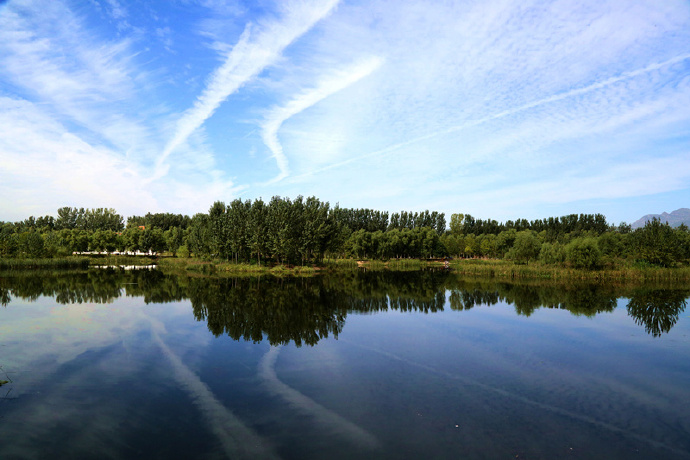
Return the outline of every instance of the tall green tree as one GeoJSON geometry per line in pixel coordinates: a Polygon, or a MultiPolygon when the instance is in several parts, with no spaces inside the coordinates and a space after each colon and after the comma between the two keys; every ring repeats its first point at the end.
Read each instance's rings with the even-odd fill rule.
{"type": "Polygon", "coordinates": [[[520,263],[527,263],[531,260],[535,260],[538,258],[541,248],[541,244],[535,232],[530,230],[522,230],[524,231],[517,232],[513,246],[505,256],[520,263]]]}
{"type": "Polygon", "coordinates": [[[178,250],[183,243],[183,230],[179,227],[170,227],[168,230],[164,231],[164,238],[168,249],[175,257],[178,250]]]}
{"type": "Polygon", "coordinates": [[[666,223],[661,223],[659,219],[653,219],[645,224],[643,228],[637,230],[632,234],[635,253],[638,259],[651,264],[666,267],[672,266],[681,259],[685,242],[680,237],[680,232],[677,232],[666,223]]]}
{"type": "Polygon", "coordinates": [[[597,242],[597,238],[588,237],[586,238],[577,238],[570,242],[565,248],[566,254],[566,261],[575,268],[584,269],[595,269],[600,267],[602,255],[597,242]]]}
{"type": "Polygon", "coordinates": [[[251,205],[247,225],[247,234],[250,253],[256,255],[259,265],[261,265],[262,256],[265,256],[268,250],[268,237],[267,228],[268,208],[262,199],[256,199],[251,205]]]}

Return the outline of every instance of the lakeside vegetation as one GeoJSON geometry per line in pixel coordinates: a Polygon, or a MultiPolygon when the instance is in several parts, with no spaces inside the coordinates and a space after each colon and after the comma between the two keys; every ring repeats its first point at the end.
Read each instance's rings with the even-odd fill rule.
{"type": "Polygon", "coordinates": [[[65,257],[63,258],[18,258],[0,259],[0,270],[20,270],[37,268],[60,269],[71,269],[88,268],[90,261],[87,257],[65,257]]]}
{"type": "MultiPolygon", "coordinates": [[[[519,278],[629,278],[644,279],[667,278],[689,279],[690,232],[685,225],[673,228],[654,219],[636,231],[624,223],[616,226],[608,223],[603,215],[577,214],[530,221],[523,219],[503,223],[475,218],[466,214],[452,214],[447,227],[445,214],[433,211],[388,213],[374,210],[333,207],[314,197],[293,199],[275,197],[268,202],[261,200],[235,200],[228,204],[215,202],[208,211],[191,217],[177,214],[161,213],[128,217],[127,222],[113,209],[60,208],[56,216],[30,217],[21,222],[0,223],[0,269],[39,266],[72,267],[86,263],[74,254],[93,253],[109,255],[114,253],[149,254],[144,264],[152,263],[152,256],[165,254],[171,257],[159,258],[158,263],[170,269],[227,273],[251,273],[282,272],[307,274],[326,269],[363,267],[373,269],[413,269],[436,264],[451,258],[450,268],[462,273],[480,276],[519,278]]],[[[131,257],[129,264],[140,264],[143,259],[131,257]]],[[[86,260],[95,265],[95,255],[86,260]]],[[[115,264],[123,264],[121,256],[115,264]]]]}

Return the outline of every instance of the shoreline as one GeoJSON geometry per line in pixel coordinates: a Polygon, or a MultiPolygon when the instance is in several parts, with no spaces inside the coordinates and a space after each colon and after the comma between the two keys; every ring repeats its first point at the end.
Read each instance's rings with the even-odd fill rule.
{"type": "Polygon", "coordinates": [[[652,266],[636,266],[624,263],[612,263],[601,269],[589,270],[537,263],[523,264],[497,259],[457,259],[449,261],[438,260],[396,259],[386,261],[346,259],[328,259],[319,264],[295,265],[270,264],[262,265],[190,258],[181,258],[166,256],[130,256],[113,255],[109,256],[70,257],[47,259],[0,259],[0,271],[46,269],[83,269],[91,267],[108,266],[113,268],[128,267],[155,267],[163,271],[211,276],[231,276],[235,275],[252,276],[268,275],[281,276],[312,276],[324,272],[331,272],[361,270],[412,271],[431,269],[447,270],[451,273],[469,277],[509,279],[616,281],[690,281],[690,267],[667,268],[652,266]]]}

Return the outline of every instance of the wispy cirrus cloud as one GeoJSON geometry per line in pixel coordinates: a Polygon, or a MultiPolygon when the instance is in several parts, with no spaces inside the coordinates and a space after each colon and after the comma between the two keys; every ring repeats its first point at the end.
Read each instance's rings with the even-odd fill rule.
{"type": "MultiPolygon", "coordinates": [[[[661,62],[656,62],[642,68],[625,72],[620,75],[605,79],[580,88],[571,89],[539,100],[529,102],[518,107],[510,108],[494,114],[435,132],[401,142],[395,143],[375,151],[367,153],[311,171],[304,173],[302,177],[311,175],[347,165],[351,163],[373,157],[391,154],[401,149],[420,143],[429,141],[435,138],[449,135],[464,130],[468,130],[481,125],[537,108],[542,106],[585,95],[645,74],[656,71],[675,64],[690,60],[690,54],[683,54],[661,62]]],[[[276,136],[277,129],[284,120],[281,120],[275,128],[275,132],[269,131],[273,136],[265,141],[272,151],[276,148],[282,156],[277,139],[273,140],[276,136]]],[[[267,124],[263,129],[266,134],[266,126],[271,129],[275,123],[272,119],[273,124],[267,124]]],[[[636,117],[630,114],[627,121],[633,121],[636,117]]],[[[588,126],[589,133],[598,126],[588,126]]],[[[608,122],[605,128],[611,128],[610,119],[608,122]]],[[[610,118],[613,118],[614,113],[610,113],[610,118]]]]}
{"type": "Polygon", "coordinates": [[[270,184],[280,181],[289,175],[288,160],[278,139],[278,132],[282,124],[287,120],[321,101],[329,96],[346,88],[374,72],[382,63],[382,59],[374,57],[366,59],[339,71],[321,78],[315,87],[306,90],[296,95],[285,104],[271,109],[266,115],[261,127],[261,135],[264,142],[271,152],[280,172],[275,178],[268,182],[270,184]]]}
{"type": "MultiPolygon", "coordinates": [[[[151,162],[165,141],[166,118],[169,113],[167,103],[156,98],[161,74],[159,70],[152,72],[137,56],[143,52],[136,34],[112,40],[103,38],[94,31],[85,15],[76,11],[71,3],[57,0],[48,3],[26,0],[0,6],[0,96],[8,92],[14,96],[0,98],[0,116],[2,120],[0,153],[3,195],[17,196],[15,200],[3,200],[0,209],[4,218],[24,218],[28,213],[45,214],[65,205],[100,207],[105,206],[141,213],[164,208],[168,210],[195,209],[202,202],[211,202],[218,196],[232,194],[238,188],[215,171],[212,162],[198,161],[213,155],[200,148],[194,166],[181,161],[176,167],[180,174],[196,183],[179,183],[174,179],[165,184],[145,185],[151,162]]],[[[128,15],[120,3],[114,1],[102,6],[113,19],[124,20],[128,15]]]]}
{"type": "Polygon", "coordinates": [[[92,32],[83,16],[73,11],[68,4],[58,1],[47,3],[27,1],[13,3],[1,11],[3,26],[0,30],[0,79],[10,82],[19,97],[38,103],[52,113],[53,117],[91,142],[105,144],[136,159],[147,156],[158,140],[147,119],[150,114],[160,112],[159,102],[153,102],[147,95],[149,72],[136,63],[137,50],[134,41],[129,37],[112,40],[103,40],[92,32]]]}
{"type": "Polygon", "coordinates": [[[229,96],[256,77],[267,67],[275,63],[280,57],[282,51],[293,42],[309,30],[334,9],[339,0],[329,0],[322,2],[293,1],[283,5],[283,13],[280,19],[247,26],[239,40],[228,54],[223,64],[212,73],[204,90],[191,107],[177,121],[175,132],[158,159],[152,180],[158,179],[168,173],[164,163],[174,150],[186,141],[188,137],[208,119],[229,96]]]}
{"type": "Polygon", "coordinates": [[[79,203],[83,206],[94,207],[108,206],[117,209],[131,208],[133,203],[138,203],[135,208],[140,212],[157,206],[155,197],[141,186],[143,180],[136,168],[125,159],[106,147],[92,145],[77,135],[72,133],[39,106],[27,101],[0,97],[0,181],[4,187],[12,187],[14,200],[2,200],[0,211],[5,216],[22,217],[16,213],[21,209],[29,209],[38,214],[44,211],[46,202],[54,203],[54,208],[79,203]]]}
{"type": "MultiPolygon", "coordinates": [[[[690,79],[690,3],[600,2],[593,0],[460,1],[330,0],[248,1],[148,2],[136,12],[125,1],[15,0],[0,5],[0,92],[6,136],[0,154],[22,180],[5,175],[0,189],[5,197],[18,190],[31,195],[29,184],[46,184],[44,196],[79,196],[78,184],[60,184],[42,172],[34,177],[29,169],[66,172],[49,153],[27,150],[46,148],[65,155],[76,151],[82,164],[72,166],[92,191],[79,198],[108,197],[107,189],[120,187],[134,202],[123,210],[145,202],[151,209],[195,213],[217,199],[227,200],[241,193],[247,197],[310,194],[341,205],[387,209],[426,209],[457,213],[459,207],[478,216],[495,218],[542,217],[549,204],[565,209],[578,201],[673,193],[675,202],[664,209],[686,206],[685,168],[675,168],[666,182],[646,179],[662,176],[670,158],[678,162],[690,146],[690,79]],[[553,190],[564,170],[575,183],[588,184],[587,194],[563,183],[561,193],[553,190]],[[593,185],[598,180],[615,180],[623,184],[616,194],[593,185]],[[497,197],[515,204],[510,191],[521,191],[524,206],[500,207],[497,197]],[[101,174],[112,167],[114,182],[91,180],[86,171],[101,174]]],[[[592,210],[618,218],[611,210],[592,210]]]]}
{"type": "Polygon", "coordinates": [[[136,75],[135,68],[131,65],[130,58],[134,53],[130,51],[131,42],[127,39],[109,42],[95,40],[90,36],[82,19],[60,1],[46,3],[38,2],[15,2],[2,10],[3,26],[0,30],[0,61],[4,67],[2,73],[29,96],[37,96],[53,104],[58,109],[84,123],[88,122],[87,114],[83,113],[88,106],[103,103],[117,103],[134,91],[136,75]]]}
{"type": "MultiPolygon", "coordinates": [[[[4,187],[11,187],[26,208],[41,212],[67,204],[124,207],[138,196],[144,206],[155,206],[155,199],[137,184],[140,155],[129,150],[142,150],[155,141],[149,130],[142,127],[141,120],[129,114],[141,107],[134,102],[138,84],[143,83],[142,71],[133,64],[130,39],[103,41],[91,34],[83,16],[74,12],[69,5],[61,1],[49,2],[18,1],[0,8],[0,89],[13,97],[0,97],[0,116],[2,120],[0,154],[4,187]]],[[[2,200],[4,215],[15,216],[21,208],[18,203],[2,200]]]]}
{"type": "MultiPolygon", "coordinates": [[[[524,203],[543,203],[538,185],[586,163],[590,177],[620,177],[626,184],[645,169],[657,177],[669,163],[653,167],[655,157],[677,157],[678,148],[689,145],[681,120],[690,120],[686,102],[690,96],[686,75],[690,57],[687,27],[690,9],[676,4],[655,8],[640,2],[610,5],[608,9],[589,1],[528,1],[517,5],[513,2],[436,4],[432,9],[426,2],[409,2],[392,8],[391,2],[376,2],[370,5],[345,4],[332,19],[317,49],[323,54],[338,56],[369,52],[385,58],[386,65],[348,98],[332,98],[319,105],[319,111],[303,112],[295,129],[281,131],[281,141],[288,157],[312,138],[321,138],[323,151],[335,143],[343,154],[323,163],[303,162],[285,182],[294,190],[307,189],[329,200],[353,194],[358,199],[342,204],[390,208],[425,207],[441,204],[445,212],[453,212],[453,206],[473,207],[473,212],[482,216],[506,215],[506,206],[499,209],[496,199],[478,200],[479,196],[522,185],[535,193],[520,195],[524,203]],[[642,165],[624,176],[612,173],[622,161],[642,165]],[[324,132],[347,132],[345,139],[328,136],[324,132]],[[377,193],[371,193],[371,184],[377,184],[377,193]]],[[[621,186],[616,198],[654,193],[654,181],[638,178],[643,187],[621,186]]],[[[558,195],[560,204],[593,198],[597,188],[579,198],[577,187],[565,187],[558,195]]],[[[520,217],[525,206],[513,206],[512,218],[520,217]]],[[[683,180],[670,181],[676,191],[683,180]]],[[[659,194],[669,189],[657,184],[659,194]]],[[[674,176],[686,177],[680,169],[674,176]]]]}

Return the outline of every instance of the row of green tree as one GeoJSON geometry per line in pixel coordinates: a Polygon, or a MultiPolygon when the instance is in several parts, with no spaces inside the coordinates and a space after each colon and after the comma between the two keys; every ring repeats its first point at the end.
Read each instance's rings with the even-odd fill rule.
{"type": "Polygon", "coordinates": [[[3,225],[0,229],[0,257],[9,258],[40,258],[63,257],[76,253],[101,252],[112,253],[116,252],[145,253],[159,253],[165,251],[175,252],[183,243],[183,231],[176,227],[166,231],[156,228],[145,229],[137,227],[128,228],[119,233],[112,230],[102,230],[90,231],[78,229],[66,229],[40,232],[35,230],[29,230],[21,232],[13,231],[11,225],[3,225]]]}
{"type": "Polygon", "coordinates": [[[627,224],[609,225],[602,214],[579,214],[529,221],[525,219],[503,223],[475,218],[468,214],[452,214],[448,229],[444,214],[435,211],[390,213],[373,210],[334,207],[314,197],[305,198],[298,196],[295,200],[275,196],[267,203],[261,199],[214,203],[207,213],[200,213],[192,217],[179,214],[160,213],[129,217],[125,228],[123,218],[112,209],[59,208],[56,218],[47,216],[0,224],[0,257],[40,257],[61,256],[77,252],[169,252],[175,254],[211,257],[238,262],[313,263],[328,258],[351,257],[361,259],[428,258],[450,257],[507,259],[522,263],[564,264],[578,268],[598,268],[617,259],[634,260],[665,267],[686,264],[690,258],[690,233],[685,225],[674,228],[655,220],[634,231],[627,224]]]}
{"type": "Polygon", "coordinates": [[[687,263],[690,258],[690,233],[685,225],[675,228],[656,220],[652,220],[643,227],[633,231],[621,230],[615,227],[608,227],[603,233],[596,230],[578,230],[566,233],[552,233],[548,231],[522,230],[508,229],[497,234],[487,233],[477,235],[473,233],[468,234],[452,230],[442,236],[440,242],[449,254],[460,257],[504,258],[521,263],[539,261],[545,264],[566,264],[575,268],[594,269],[618,259],[639,261],[658,266],[670,267],[687,263]]]}
{"type": "Polygon", "coordinates": [[[82,208],[62,207],[57,210],[57,218],[49,215],[37,217],[31,216],[23,221],[13,223],[13,225],[18,232],[22,232],[32,230],[38,230],[43,232],[50,231],[68,229],[76,229],[88,231],[107,230],[118,232],[124,228],[124,221],[122,216],[117,213],[114,209],[108,208],[100,208],[88,209],[82,208]]]}

